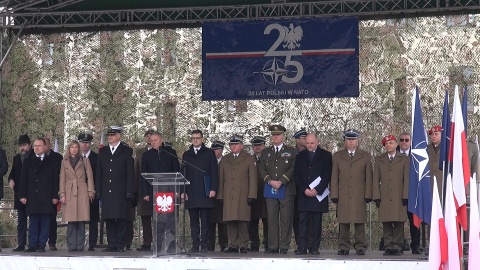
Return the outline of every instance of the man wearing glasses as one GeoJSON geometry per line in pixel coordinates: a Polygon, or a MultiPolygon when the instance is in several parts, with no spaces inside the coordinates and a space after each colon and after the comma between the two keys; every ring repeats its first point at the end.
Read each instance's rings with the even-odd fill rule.
{"type": "MultiPolygon", "coordinates": [[[[420,229],[415,226],[413,220],[413,214],[407,211],[407,215],[409,220],[410,226],[411,242],[410,246],[413,254],[421,254],[420,245],[420,229]]],[[[397,151],[401,154],[410,157],[411,143],[411,136],[409,132],[404,132],[399,135],[399,145],[397,151]]],[[[408,246],[405,242],[403,250],[408,250],[408,246]]]]}
{"type": "Polygon", "coordinates": [[[203,133],[199,130],[192,130],[191,135],[192,143],[188,150],[183,153],[184,176],[191,184],[186,186],[186,193],[183,197],[185,201],[185,208],[189,211],[192,242],[192,247],[188,253],[193,253],[200,252],[204,253],[208,251],[209,245],[209,215],[210,209],[214,208],[215,198],[218,187],[218,172],[217,159],[213,150],[205,146],[203,142],[203,133]]]}

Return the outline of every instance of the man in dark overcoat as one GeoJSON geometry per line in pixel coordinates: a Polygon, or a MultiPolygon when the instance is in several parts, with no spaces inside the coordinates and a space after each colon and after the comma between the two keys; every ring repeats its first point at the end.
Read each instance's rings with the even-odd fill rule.
{"type": "Polygon", "coordinates": [[[378,219],[383,225],[383,233],[385,249],[384,256],[394,255],[401,255],[404,239],[403,231],[404,223],[407,219],[406,211],[407,211],[410,162],[408,157],[400,154],[396,151],[397,143],[396,137],[392,135],[387,135],[382,139],[382,143],[386,151],[386,153],[380,155],[375,158],[373,180],[373,199],[378,208],[378,219]]]}
{"type": "Polygon", "coordinates": [[[278,190],[285,188],[285,194],[284,198],[267,198],[266,200],[268,219],[268,248],[265,253],[276,253],[287,254],[291,241],[294,205],[294,201],[296,190],[294,179],[294,166],[297,152],[294,148],[284,144],[286,128],[280,125],[273,125],[269,127],[272,136],[272,146],[264,149],[261,154],[261,158],[260,175],[271,190],[278,190]]]}
{"type": "Polygon", "coordinates": [[[29,252],[33,252],[37,251],[44,252],[49,233],[50,220],[52,215],[56,215],[56,210],[52,205],[58,204],[59,178],[59,169],[56,161],[52,157],[45,154],[45,149],[46,143],[44,138],[37,138],[34,142],[34,153],[24,160],[20,181],[19,196],[22,203],[26,205],[26,212],[29,217],[29,230],[28,243],[29,247],[24,251],[29,252]]]}
{"type": "MultiPolygon", "coordinates": [[[[88,238],[89,240],[89,246],[88,251],[95,251],[96,244],[98,239],[98,233],[99,211],[99,201],[96,197],[90,201],[90,214],[88,238]]],[[[80,133],[78,136],[78,140],[80,144],[82,156],[88,158],[90,163],[91,167],[93,173],[94,181],[96,180],[96,169],[98,158],[98,154],[90,149],[93,138],[92,134],[86,133],[80,133]]]]}
{"type": "Polygon", "coordinates": [[[431,181],[432,191],[433,193],[434,176],[437,180],[437,186],[439,194],[443,194],[443,171],[439,168],[440,156],[440,145],[442,137],[442,126],[434,126],[428,131],[430,142],[427,147],[427,151],[429,158],[430,177],[431,181]]]}
{"type": "Polygon", "coordinates": [[[260,156],[263,149],[265,149],[265,145],[266,139],[262,136],[255,136],[251,141],[255,159],[255,163],[257,170],[257,199],[253,203],[251,207],[251,219],[249,223],[249,229],[250,247],[247,251],[252,251],[259,252],[260,243],[259,228],[260,219],[262,220],[263,234],[263,240],[262,242],[266,251],[268,248],[268,225],[266,203],[264,195],[264,182],[260,175],[259,168],[261,165],[261,161],[260,156]]]}
{"type": "Polygon", "coordinates": [[[186,209],[189,211],[192,242],[192,247],[189,251],[190,253],[199,252],[207,252],[209,245],[209,212],[214,206],[214,202],[218,186],[218,169],[217,160],[214,151],[203,144],[203,133],[199,130],[192,130],[191,135],[192,145],[183,153],[184,175],[190,184],[186,186],[186,192],[184,196],[186,209]]]}
{"type": "Polygon", "coordinates": [[[133,149],[120,142],[122,128],[117,126],[110,126],[107,132],[108,145],[100,149],[98,157],[96,172],[96,193],[101,201],[102,209],[102,217],[105,221],[106,225],[108,247],[101,251],[108,252],[125,251],[125,244],[124,242],[127,224],[127,214],[125,210],[131,203],[134,198],[133,194],[134,188],[134,172],[133,149]]]}
{"type": "MultiPolygon", "coordinates": [[[[220,251],[225,251],[228,247],[227,225],[223,220],[223,205],[217,200],[215,200],[214,208],[210,210],[210,214],[209,237],[210,237],[209,244],[210,242],[209,251],[215,251],[217,231],[217,225],[218,227],[218,242],[220,247],[220,251]]],[[[222,161],[224,146],[225,144],[221,141],[215,140],[217,141],[213,141],[210,148],[214,150],[218,165],[222,161]]]]}
{"type": "MultiPolygon", "coordinates": [[[[152,148],[143,154],[141,172],[144,173],[167,173],[180,172],[180,167],[176,151],[171,148],[163,146],[163,139],[160,133],[153,131],[150,136],[150,143],[152,148]]],[[[155,224],[157,238],[156,241],[157,253],[163,252],[166,248],[167,253],[174,253],[176,249],[175,242],[175,236],[176,232],[175,223],[175,211],[168,213],[156,213],[157,217],[157,224],[155,224]],[[164,241],[165,240],[165,246],[162,246],[164,241]]],[[[142,177],[141,184],[141,196],[144,201],[146,206],[150,208],[150,213],[153,213],[153,204],[156,202],[153,194],[153,187],[146,179],[142,177]]],[[[175,192],[175,186],[160,186],[158,186],[158,192],[175,192]]],[[[174,197],[172,202],[176,202],[176,197],[174,197]]]]}
{"type": "Polygon", "coordinates": [[[309,251],[313,255],[319,255],[319,250],[321,238],[322,224],[322,213],[328,212],[328,195],[321,199],[316,196],[321,196],[326,190],[330,182],[332,167],[332,154],[318,146],[319,142],[317,135],[313,133],[309,133],[306,137],[306,149],[297,154],[295,164],[294,175],[297,192],[299,219],[299,239],[297,255],[307,255],[308,242],[309,220],[312,222],[313,236],[313,241],[309,251]],[[320,183],[314,183],[314,182],[320,176],[320,183]]]}
{"type": "MultiPolygon", "coordinates": [[[[57,250],[56,244],[57,240],[57,205],[53,205],[53,207],[55,214],[50,217],[49,236],[48,241],[49,249],[52,250],[57,250]]],[[[44,138],[46,143],[45,148],[45,154],[53,159],[54,161],[58,166],[58,174],[60,174],[61,162],[62,164],[63,157],[60,153],[53,151],[51,144],[51,142],[49,138],[44,138]]]]}
{"type": "Polygon", "coordinates": [[[143,235],[142,233],[143,243],[135,250],[140,251],[151,251],[151,245],[153,240],[152,225],[152,209],[150,206],[151,202],[146,202],[141,194],[141,185],[143,177],[141,175],[141,171],[142,161],[144,153],[151,149],[150,136],[154,130],[150,129],[144,133],[144,138],[146,145],[135,152],[135,161],[134,168],[135,172],[134,177],[134,182],[135,192],[139,194],[138,198],[138,202],[137,213],[141,218],[142,227],[143,235]]]}
{"type": "Polygon", "coordinates": [[[17,246],[11,251],[15,252],[24,251],[27,241],[27,221],[26,206],[20,202],[19,191],[21,173],[24,160],[29,158],[29,157],[33,152],[30,139],[28,135],[24,134],[19,136],[18,143],[20,153],[15,155],[13,158],[13,163],[12,168],[9,175],[9,186],[14,192],[14,209],[17,210],[17,246]]]}

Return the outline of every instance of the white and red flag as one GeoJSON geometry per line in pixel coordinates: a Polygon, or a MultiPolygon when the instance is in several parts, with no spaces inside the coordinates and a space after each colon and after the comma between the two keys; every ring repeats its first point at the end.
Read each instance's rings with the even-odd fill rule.
{"type": "MultiPolygon", "coordinates": [[[[444,266],[448,259],[448,242],[444,219],[439,194],[437,188],[433,189],[432,213],[431,217],[430,232],[429,255],[428,262],[429,260],[429,270],[440,270],[444,269],[444,266]]],[[[434,176],[434,187],[438,187],[437,186],[437,182],[434,176]]]]}
{"type": "Polygon", "coordinates": [[[445,227],[448,239],[448,259],[443,269],[452,270],[460,270],[460,252],[459,247],[462,247],[459,244],[459,229],[457,221],[456,211],[456,207],[454,199],[451,175],[449,174],[446,180],[445,205],[445,227]]]}
{"type": "Polygon", "coordinates": [[[469,238],[469,242],[468,265],[469,269],[480,269],[480,226],[479,207],[479,203],[477,199],[477,183],[473,180],[476,179],[476,174],[474,174],[471,180],[470,185],[470,211],[469,238]]]}

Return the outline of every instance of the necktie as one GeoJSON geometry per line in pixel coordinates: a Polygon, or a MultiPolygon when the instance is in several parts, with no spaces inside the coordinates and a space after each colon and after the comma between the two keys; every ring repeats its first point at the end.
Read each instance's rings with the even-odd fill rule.
{"type": "Polygon", "coordinates": [[[312,161],[314,156],[314,152],[310,151],[308,152],[310,161],[312,161]]]}
{"type": "Polygon", "coordinates": [[[260,161],[260,157],[257,156],[256,159],[257,163],[258,162],[260,161]]]}
{"type": "Polygon", "coordinates": [[[116,147],[112,147],[112,154],[114,152],[115,148],[116,147]]]}
{"type": "Polygon", "coordinates": [[[351,158],[352,160],[354,155],[354,154],[355,153],[351,152],[349,154],[351,158]]]}
{"type": "Polygon", "coordinates": [[[194,149],[195,153],[196,155],[198,151],[198,149],[194,149]]]}
{"type": "Polygon", "coordinates": [[[237,155],[234,155],[233,158],[235,161],[237,157],[237,155]]]}
{"type": "Polygon", "coordinates": [[[407,155],[407,153],[405,152],[403,152],[403,155],[407,155]]]}
{"type": "Polygon", "coordinates": [[[274,153],[278,153],[279,151],[279,147],[276,147],[276,152],[274,153]]]}
{"type": "Polygon", "coordinates": [[[393,159],[393,156],[389,156],[390,163],[393,159]]]}

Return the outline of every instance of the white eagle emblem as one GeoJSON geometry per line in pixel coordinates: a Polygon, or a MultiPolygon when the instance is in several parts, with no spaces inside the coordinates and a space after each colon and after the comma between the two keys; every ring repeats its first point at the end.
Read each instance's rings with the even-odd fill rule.
{"type": "Polygon", "coordinates": [[[285,37],[283,41],[284,43],[283,48],[287,48],[288,49],[293,50],[300,47],[300,44],[297,42],[300,42],[303,36],[303,30],[300,26],[294,27],[292,23],[290,23],[289,27],[283,26],[283,27],[285,31],[285,37]]]}
{"type": "Polygon", "coordinates": [[[158,194],[160,195],[156,198],[157,212],[171,212],[174,210],[172,209],[173,203],[173,199],[172,194],[164,193],[162,194],[158,194]]]}

